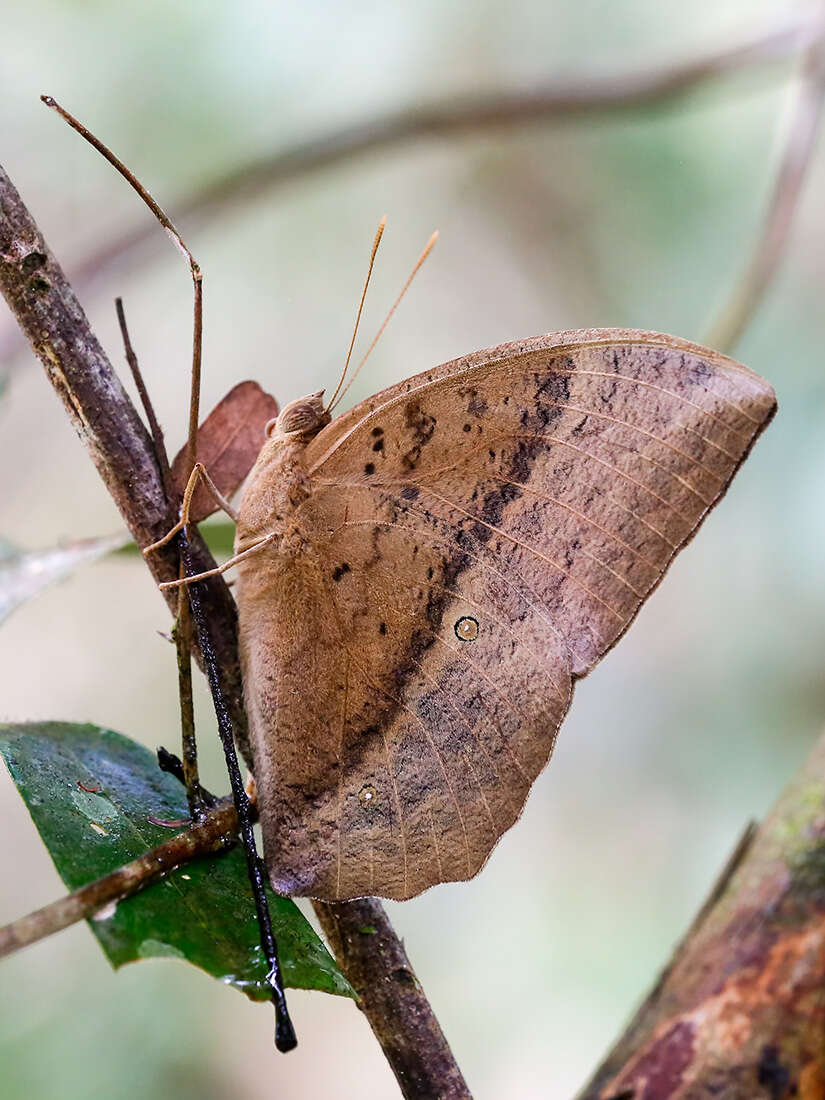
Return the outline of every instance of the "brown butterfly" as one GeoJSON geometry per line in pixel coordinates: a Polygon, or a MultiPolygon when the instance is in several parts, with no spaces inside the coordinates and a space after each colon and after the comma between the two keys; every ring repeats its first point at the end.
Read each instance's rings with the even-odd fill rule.
{"type": "Polygon", "coordinates": [[[239,503],[236,540],[241,656],[266,860],[273,887],[281,894],[340,900],[369,894],[405,900],[440,882],[470,879],[481,869],[500,836],[518,819],[531,785],[549,759],[574,686],[620,638],[673,559],[720,497],[777,407],[772,388],[754,373],[724,355],[654,332],[606,329],[555,333],[479,351],[386,389],[331,421],[320,392],[290,403],[272,423],[239,503]]]}

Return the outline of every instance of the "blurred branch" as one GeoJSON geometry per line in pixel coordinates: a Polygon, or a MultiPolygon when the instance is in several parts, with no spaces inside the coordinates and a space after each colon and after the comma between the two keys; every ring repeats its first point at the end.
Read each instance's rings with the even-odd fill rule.
{"type": "Polygon", "coordinates": [[[600,1068],[579,1096],[579,1100],[664,1100],[722,1096],[727,1100],[819,1098],[825,1095],[825,735],[757,832],[747,832],[717,885],[662,976],[600,1068]]]}
{"type": "MultiPolygon", "coordinates": [[[[72,289],[7,175],[0,167],[0,288],[62,399],[73,422],[140,548],[158,539],[173,523],[149,436],[92,331],[72,289]]],[[[345,974],[357,966],[363,989],[383,983],[383,996],[365,996],[362,1006],[407,1098],[429,1099],[434,1095],[425,1085],[443,1078],[456,1083],[449,1098],[470,1096],[423,992],[419,986],[415,1014],[407,1019],[408,1000],[402,983],[386,983],[386,957],[407,958],[378,900],[371,901],[373,919],[381,922],[382,936],[368,936],[359,945],[343,937],[336,950],[337,961],[345,974]],[[408,1054],[415,1049],[416,1075],[407,1074],[408,1054]]],[[[221,576],[201,585],[202,596],[218,653],[223,692],[234,702],[235,731],[245,735],[246,727],[240,688],[235,604],[221,576]]],[[[176,579],[179,570],[175,551],[153,555],[149,563],[156,580],[176,579]]],[[[202,542],[193,535],[190,545],[198,571],[210,568],[211,557],[202,542]]],[[[360,902],[338,905],[342,919],[360,920],[360,902]]],[[[65,899],[64,925],[85,916],[71,899],[65,899]]],[[[168,601],[174,615],[178,596],[170,589],[168,601]]]]}
{"type": "Polygon", "coordinates": [[[207,811],[201,820],[168,841],[107,875],[52,903],[11,923],[0,929],[0,958],[64,929],[83,919],[91,919],[109,906],[135,894],[166,874],[196,858],[226,849],[237,839],[237,817],[231,799],[225,799],[207,811]]]}
{"type": "MultiPolygon", "coordinates": [[[[811,18],[786,21],[747,41],[685,61],[622,75],[565,82],[541,83],[515,92],[450,98],[444,102],[388,112],[363,122],[339,128],[308,141],[255,160],[225,174],[199,192],[178,202],[174,210],[175,223],[215,216],[226,207],[238,206],[258,193],[372,152],[393,149],[414,142],[485,130],[568,121],[672,103],[692,93],[698,87],[743,70],[787,60],[808,45],[818,26],[811,18]]],[[[156,237],[155,223],[146,221],[109,241],[77,264],[72,273],[73,285],[83,293],[104,268],[156,237]]],[[[15,328],[0,334],[0,362],[8,360],[18,348],[15,328]]]]}
{"type": "MultiPolygon", "coordinates": [[[[222,206],[241,204],[258,193],[365,154],[423,140],[475,131],[571,120],[671,102],[691,93],[699,86],[740,70],[788,59],[809,43],[815,28],[810,20],[789,21],[751,40],[683,62],[634,73],[570,82],[541,83],[518,91],[476,96],[452,96],[444,102],[388,112],[363,122],[333,130],[321,136],[242,165],[176,205],[175,219],[212,218],[222,206]]],[[[148,223],[113,241],[78,265],[75,277],[82,283],[106,264],[154,234],[148,223]]]]}
{"type": "Polygon", "coordinates": [[[761,303],[766,290],[776,272],[789,237],[792,222],[817,142],[825,99],[825,17],[822,18],[819,35],[805,52],[795,103],[787,129],[787,135],[780,159],[777,177],[748,265],[708,335],[706,343],[713,347],[728,351],[734,347],[761,303]]]}

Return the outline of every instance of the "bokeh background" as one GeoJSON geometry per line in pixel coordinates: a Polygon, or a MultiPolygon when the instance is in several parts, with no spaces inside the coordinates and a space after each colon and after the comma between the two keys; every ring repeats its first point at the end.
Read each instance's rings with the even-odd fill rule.
{"type": "MultiPolygon", "coordinates": [[[[776,385],[781,412],[696,541],[683,553],[622,644],[579,686],[550,768],[537,782],[524,814],[475,882],[437,888],[391,913],[475,1095],[496,1100],[569,1097],[586,1079],[666,960],[748,819],[765,813],[820,731],[825,717],[823,545],[825,541],[825,312],[822,308],[825,156],[812,163],[783,263],[735,354],[776,385]]],[[[650,327],[700,340],[737,279],[757,234],[793,101],[794,65],[780,60],[715,81],[674,102],[584,119],[421,140],[359,158],[222,206],[181,226],[206,273],[205,409],[241,378],[254,377],[284,401],[334,382],[345,352],[372,234],[381,213],[390,218],[362,330],[369,339],[434,226],[442,230],[439,245],[350,396],[355,400],[395,380],[477,348],[558,328],[601,325],[650,327]]],[[[255,158],[396,107],[663,66],[740,41],[812,10],[777,0],[575,0],[272,4],[261,0],[119,3],[35,0],[4,7],[0,157],[70,274],[85,256],[149,217],[119,177],[37,100],[51,92],[107,140],[171,211],[220,175],[255,158]]],[[[271,1012],[178,962],[148,962],[114,975],[84,926],[78,926],[0,965],[0,1087],[4,1100],[397,1096],[396,1087],[365,1021],[351,1003],[319,994],[291,994],[301,1046],[286,1059],[273,1054],[271,1012]]],[[[176,678],[164,605],[138,559],[117,556],[78,573],[17,611],[0,629],[0,718],[94,720],[152,745],[176,739],[176,678]]],[[[0,411],[0,537],[30,550],[119,529],[119,518],[35,359],[23,348],[9,354],[0,411]]],[[[187,272],[159,229],[145,249],[106,269],[83,293],[84,305],[112,358],[122,364],[112,299],[124,295],[135,347],[172,446],[184,438],[191,293],[187,272]]],[[[6,774],[0,775],[0,920],[7,921],[58,896],[62,887],[6,774]]],[[[199,696],[206,779],[223,789],[213,725],[203,690],[199,696]]],[[[10,318],[1,307],[0,340],[8,339],[10,318]]]]}

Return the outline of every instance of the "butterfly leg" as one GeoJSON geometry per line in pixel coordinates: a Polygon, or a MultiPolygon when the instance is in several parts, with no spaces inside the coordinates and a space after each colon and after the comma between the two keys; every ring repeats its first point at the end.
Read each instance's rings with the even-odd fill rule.
{"type": "Polygon", "coordinates": [[[278,537],[278,533],[273,533],[262,537],[240,553],[235,555],[218,567],[195,575],[188,575],[175,581],[162,582],[158,587],[162,590],[176,588],[220,574],[231,568],[242,560],[258,552],[278,537]]]}
{"type": "Polygon", "coordinates": [[[202,481],[215,502],[236,524],[238,519],[238,513],[220,492],[203,464],[197,462],[194,466],[185,489],[181,509],[181,519],[160,539],[143,549],[143,555],[147,556],[164,546],[190,523],[190,517],[191,501],[198,484],[202,481]]]}

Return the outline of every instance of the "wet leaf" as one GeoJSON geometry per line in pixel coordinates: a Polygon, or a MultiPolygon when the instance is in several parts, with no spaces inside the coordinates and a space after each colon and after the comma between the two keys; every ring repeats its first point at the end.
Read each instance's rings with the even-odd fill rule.
{"type": "Polygon", "coordinates": [[[26,552],[17,550],[4,543],[0,547],[0,623],[22,604],[37,595],[46,587],[62,579],[81,566],[92,562],[127,545],[131,539],[126,531],[115,535],[81,540],[44,550],[26,552]]]}
{"type": "MultiPolygon", "coordinates": [[[[118,733],[92,725],[47,722],[0,725],[0,752],[64,883],[73,891],[171,838],[179,829],[158,824],[187,818],[186,796],[179,782],[159,769],[151,751],[118,733]]],[[[266,969],[259,945],[257,924],[242,852],[238,849],[193,862],[118,904],[112,915],[87,922],[114,968],[143,958],[170,957],[184,959],[258,1000],[266,997],[263,981],[266,969]]],[[[268,893],[286,986],[354,995],[322,943],[293,901],[268,893]]]]}
{"type": "MultiPolygon", "coordinates": [[[[199,427],[197,457],[203,463],[220,492],[227,498],[231,498],[249,473],[265,440],[265,424],[278,415],[278,404],[272,396],[264,392],[256,382],[244,381],[235,386],[217,405],[199,427]]],[[[217,510],[215,502],[204,486],[200,485],[193,496],[191,519],[198,523],[217,510]]],[[[172,467],[172,479],[175,489],[182,495],[187,479],[185,445],[175,458],[172,467]]]]}

